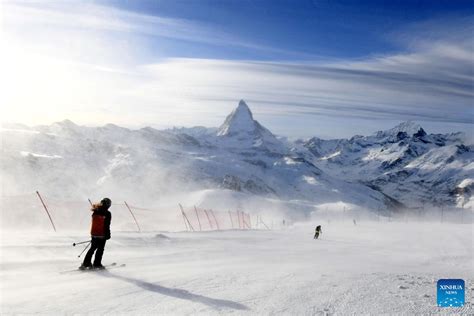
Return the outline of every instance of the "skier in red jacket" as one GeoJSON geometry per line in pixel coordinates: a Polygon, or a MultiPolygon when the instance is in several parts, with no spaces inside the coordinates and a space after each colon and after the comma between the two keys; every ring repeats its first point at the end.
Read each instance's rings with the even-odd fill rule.
{"type": "Polygon", "coordinates": [[[94,204],[91,209],[92,213],[91,236],[91,247],[87,253],[82,264],[79,269],[83,270],[92,268],[97,269],[105,269],[101,262],[106,242],[106,241],[111,238],[110,228],[111,220],[111,212],[108,210],[112,204],[110,198],[103,198],[99,204],[94,204]],[[95,252],[96,251],[93,265],[90,263],[95,252]]]}

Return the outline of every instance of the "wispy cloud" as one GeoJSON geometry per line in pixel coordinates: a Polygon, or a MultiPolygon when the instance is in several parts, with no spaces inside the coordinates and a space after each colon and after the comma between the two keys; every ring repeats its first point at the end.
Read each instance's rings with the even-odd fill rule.
{"type": "Polygon", "coordinates": [[[106,32],[122,36],[145,36],[158,37],[217,46],[237,47],[265,52],[270,52],[283,55],[289,58],[303,57],[308,58],[323,58],[318,55],[273,47],[251,42],[215,28],[214,26],[201,22],[184,19],[138,13],[112,7],[90,3],[58,2],[53,2],[49,4],[31,3],[22,3],[6,2],[4,6],[4,24],[7,29],[31,29],[39,28],[54,34],[54,30],[46,30],[50,27],[58,29],[63,33],[68,30],[76,32],[88,33],[93,32],[106,32]]]}
{"type": "Polygon", "coordinates": [[[447,122],[472,123],[472,101],[474,96],[472,66],[472,58],[469,47],[448,42],[437,42],[433,46],[420,51],[405,53],[391,56],[377,57],[355,62],[323,63],[311,64],[269,63],[242,61],[236,61],[177,59],[146,67],[154,76],[155,81],[149,82],[136,91],[141,94],[153,91],[159,94],[174,94],[176,98],[182,99],[218,102],[237,99],[244,96],[255,104],[263,112],[298,113],[333,116],[355,116],[368,119],[377,118],[432,120],[447,122]],[[164,92],[170,87],[174,87],[174,92],[164,92]]]}
{"type": "Polygon", "coordinates": [[[135,13],[93,4],[56,3],[52,6],[8,3],[4,9],[4,27],[9,42],[2,48],[3,76],[7,76],[5,93],[7,108],[1,115],[9,120],[22,120],[26,111],[33,118],[45,121],[67,118],[91,124],[114,122],[127,125],[153,125],[159,127],[174,125],[218,125],[239,99],[244,98],[248,101],[260,120],[277,133],[294,135],[329,134],[327,130],[339,125],[336,136],[347,136],[357,132],[378,129],[382,123],[376,121],[397,121],[411,119],[442,124],[473,124],[473,78],[472,31],[471,20],[449,20],[447,32],[435,22],[408,27],[392,37],[396,39],[401,47],[400,52],[383,56],[371,56],[355,60],[320,60],[309,62],[263,62],[243,60],[160,58],[159,54],[142,58],[148,44],[146,36],[170,38],[213,45],[237,45],[251,49],[278,51],[277,49],[246,42],[201,23],[135,13]]]}

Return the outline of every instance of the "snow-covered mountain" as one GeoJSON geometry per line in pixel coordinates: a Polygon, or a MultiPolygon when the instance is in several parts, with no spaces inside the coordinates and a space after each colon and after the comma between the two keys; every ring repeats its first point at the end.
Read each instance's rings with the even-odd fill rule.
{"type": "Polygon", "coordinates": [[[247,104],[242,100],[219,128],[194,127],[159,130],[149,127],[133,130],[110,124],[100,127],[79,126],[68,120],[46,126],[28,127],[20,125],[2,127],[1,170],[4,195],[16,195],[40,190],[48,194],[65,198],[97,196],[113,194],[121,199],[127,197],[147,203],[180,192],[211,191],[213,196],[229,196],[223,191],[239,193],[242,199],[258,197],[267,201],[285,201],[290,208],[299,207],[310,210],[326,205],[347,205],[355,209],[387,210],[401,207],[399,201],[412,205],[421,201],[442,198],[444,202],[456,202],[453,194],[472,192],[472,182],[457,190],[462,180],[472,179],[472,149],[463,145],[460,134],[440,135],[427,135],[422,128],[410,122],[367,137],[357,136],[350,139],[324,140],[316,138],[292,143],[277,137],[255,120],[247,104]]]}
{"type": "Polygon", "coordinates": [[[221,147],[239,149],[237,150],[258,149],[273,153],[285,154],[288,150],[286,146],[279,141],[269,130],[264,127],[257,121],[253,119],[253,115],[248,106],[243,99],[240,101],[237,107],[226,119],[217,131],[216,144],[221,147]]]}
{"type": "Polygon", "coordinates": [[[459,186],[474,177],[474,157],[472,145],[465,144],[463,133],[441,134],[427,134],[423,128],[414,122],[408,121],[386,131],[381,131],[369,136],[355,136],[349,139],[325,140],[313,138],[300,144],[310,151],[313,157],[311,161],[333,176],[351,181],[360,181],[394,198],[408,206],[415,207],[420,206],[425,203],[436,205],[450,205],[457,204],[461,206],[471,198],[473,186],[469,185],[461,191],[459,186]]]}

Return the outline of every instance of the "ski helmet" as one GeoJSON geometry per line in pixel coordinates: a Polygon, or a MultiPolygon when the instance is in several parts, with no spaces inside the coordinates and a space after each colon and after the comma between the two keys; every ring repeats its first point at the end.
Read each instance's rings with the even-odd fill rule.
{"type": "Polygon", "coordinates": [[[108,198],[103,198],[101,201],[101,205],[107,208],[109,208],[110,207],[112,203],[110,199],[108,198]]]}

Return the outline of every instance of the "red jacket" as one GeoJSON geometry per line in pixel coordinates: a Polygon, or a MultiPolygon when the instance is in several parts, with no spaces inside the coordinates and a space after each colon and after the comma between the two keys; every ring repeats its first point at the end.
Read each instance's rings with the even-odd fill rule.
{"type": "Polygon", "coordinates": [[[91,236],[94,237],[109,239],[111,238],[110,228],[111,218],[111,212],[99,206],[100,207],[92,209],[93,213],[92,215],[91,230],[91,236]]]}

